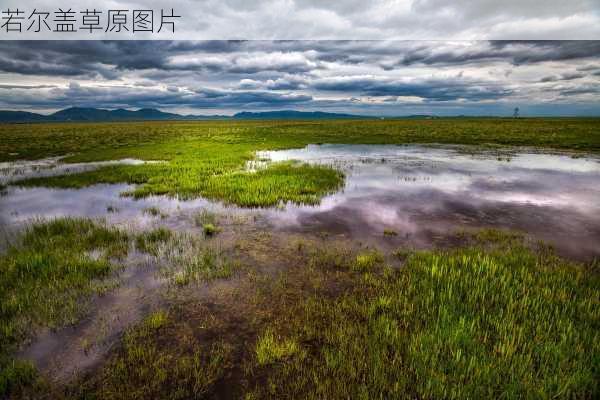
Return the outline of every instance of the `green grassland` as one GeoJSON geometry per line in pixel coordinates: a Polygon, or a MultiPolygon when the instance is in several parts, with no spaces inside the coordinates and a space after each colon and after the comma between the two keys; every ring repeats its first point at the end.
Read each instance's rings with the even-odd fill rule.
{"type": "Polygon", "coordinates": [[[54,394],[50,398],[95,398],[120,399],[171,398],[352,398],[447,399],[596,398],[599,392],[600,323],[599,274],[589,268],[558,258],[546,247],[531,247],[520,234],[490,230],[468,235],[464,244],[453,249],[383,254],[373,249],[358,251],[342,247],[306,243],[288,247],[285,257],[298,262],[295,266],[274,276],[249,275],[243,285],[205,303],[181,295],[166,308],[150,314],[142,323],[129,329],[118,346],[99,369],[62,388],[38,380],[35,386],[16,383],[19,395],[35,397],[41,391],[54,394]],[[401,260],[402,268],[393,267],[388,263],[401,260]]]}
{"type": "MultiPolygon", "coordinates": [[[[125,232],[97,221],[68,218],[33,223],[0,254],[0,397],[73,399],[224,398],[420,398],[424,399],[527,398],[598,398],[600,392],[600,278],[597,262],[587,266],[566,260],[519,234],[490,230],[460,235],[451,249],[423,251],[403,249],[387,253],[352,242],[343,244],[307,234],[297,241],[275,242],[268,232],[255,231],[235,246],[241,258],[254,263],[241,268],[210,245],[228,233],[214,214],[202,213],[195,218],[197,232],[183,234],[162,228],[137,233],[125,232]],[[130,327],[100,365],[72,382],[53,382],[39,375],[30,363],[14,360],[16,349],[40,330],[74,324],[84,315],[89,300],[116,285],[123,258],[132,247],[156,261],[170,288],[168,302],[135,326],[130,327]],[[200,283],[228,280],[242,269],[241,278],[208,299],[198,295],[200,283]],[[261,273],[260,266],[278,258],[286,267],[261,273]]],[[[114,165],[75,175],[25,180],[16,184],[79,188],[97,183],[125,182],[138,184],[129,195],[140,197],[156,194],[192,198],[200,196],[248,207],[276,206],[284,202],[313,204],[342,185],[345,176],[331,168],[284,162],[250,172],[243,169],[259,150],[294,148],[313,143],[367,143],[378,144],[433,143],[487,146],[528,146],[593,153],[600,152],[600,119],[441,119],[437,120],[351,121],[250,121],[0,125],[0,161],[65,156],[68,163],[131,158],[165,161],[140,165],[114,165]]],[[[147,209],[148,214],[161,216],[160,209],[147,209]]]]}
{"type": "Polygon", "coordinates": [[[600,151],[600,119],[441,119],[437,120],[331,121],[157,122],[133,123],[56,124],[0,125],[0,161],[19,159],[35,159],[52,156],[66,156],[66,162],[82,162],[131,158],[166,161],[158,164],[107,166],[91,172],[60,177],[29,179],[18,184],[25,185],[78,188],[97,183],[125,182],[139,185],[129,195],[140,197],[156,194],[193,198],[200,196],[243,206],[270,206],[289,201],[307,204],[317,203],[322,196],[336,190],[343,182],[343,175],[326,167],[287,163],[273,164],[254,173],[244,171],[245,162],[255,158],[255,151],[303,147],[310,143],[383,144],[430,143],[499,146],[534,146],[544,148],[595,152],[600,151]]]}

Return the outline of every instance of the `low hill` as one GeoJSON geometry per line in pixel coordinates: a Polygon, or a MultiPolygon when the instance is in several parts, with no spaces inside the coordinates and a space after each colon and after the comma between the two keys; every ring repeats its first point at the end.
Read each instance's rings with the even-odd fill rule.
{"type": "Polygon", "coordinates": [[[241,112],[232,116],[218,115],[183,115],[165,112],[156,109],[146,108],[134,111],[123,109],[110,110],[94,108],[71,107],[61,110],[49,115],[45,115],[22,111],[0,111],[0,123],[57,122],[106,122],[129,121],[176,120],[253,120],[264,119],[268,120],[279,119],[304,119],[308,120],[323,119],[357,119],[374,118],[350,114],[319,112],[308,112],[289,110],[258,112],[241,112]]]}

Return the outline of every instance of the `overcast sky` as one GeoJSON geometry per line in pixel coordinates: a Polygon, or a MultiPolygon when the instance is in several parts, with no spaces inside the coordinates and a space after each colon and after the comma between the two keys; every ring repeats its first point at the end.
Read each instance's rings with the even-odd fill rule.
{"type": "Polygon", "coordinates": [[[264,41],[108,41],[30,42],[0,41],[0,108],[47,112],[70,106],[112,108],[132,108],[151,107],[169,111],[198,114],[230,114],[234,112],[287,109],[332,111],[386,116],[416,114],[457,115],[510,115],[515,107],[520,107],[522,115],[600,115],[600,41],[560,41],[556,42],[512,41],[264,41]]]}
{"type": "MultiPolygon", "coordinates": [[[[600,40],[600,0],[359,0],[136,0],[15,0],[2,0],[2,10],[18,8],[26,12],[25,18],[35,9],[52,13],[60,7],[64,10],[71,8],[78,13],[86,9],[102,11],[103,24],[109,9],[151,9],[159,13],[161,9],[174,8],[175,14],[181,16],[176,25],[175,35],[164,31],[160,36],[164,39],[191,39],[195,40],[222,39],[433,39],[441,40],[522,39],[591,39],[600,40]]],[[[24,36],[36,39],[45,38],[102,38],[102,32],[56,33],[8,33],[0,31],[0,38],[18,39],[24,36]]],[[[110,32],[106,34],[110,39],[140,37],[140,33],[110,32]]]]}

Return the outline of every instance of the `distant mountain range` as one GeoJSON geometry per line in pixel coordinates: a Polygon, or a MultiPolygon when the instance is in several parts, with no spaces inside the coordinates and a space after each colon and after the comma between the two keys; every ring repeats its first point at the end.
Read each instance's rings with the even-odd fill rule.
{"type": "Polygon", "coordinates": [[[308,112],[288,110],[261,112],[241,112],[232,116],[218,115],[183,115],[165,112],[155,109],[146,108],[133,111],[123,109],[109,110],[104,109],[71,107],[61,110],[49,115],[45,115],[22,111],[0,111],[0,123],[60,122],[101,122],[179,120],[229,120],[290,119],[298,120],[319,119],[372,119],[376,117],[371,117],[339,113],[315,112],[308,112]]]}

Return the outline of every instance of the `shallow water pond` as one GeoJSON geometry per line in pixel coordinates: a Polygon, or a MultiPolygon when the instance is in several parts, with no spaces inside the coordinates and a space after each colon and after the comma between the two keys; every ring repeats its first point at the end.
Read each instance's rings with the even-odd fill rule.
{"type": "Polygon", "coordinates": [[[331,165],[346,172],[346,184],[343,190],[323,199],[319,207],[288,207],[287,212],[274,214],[279,226],[288,226],[300,230],[321,230],[365,239],[386,237],[392,244],[425,245],[437,236],[452,230],[473,227],[497,227],[523,230],[554,245],[562,252],[571,256],[585,259],[600,255],[600,160],[596,158],[575,158],[571,155],[539,153],[525,150],[518,152],[479,151],[469,154],[464,147],[399,146],[362,145],[310,145],[305,148],[261,153],[258,155],[275,161],[294,160],[331,165]]]}
{"type": "Polygon", "coordinates": [[[249,210],[220,204],[201,199],[186,201],[158,196],[137,200],[118,195],[132,188],[127,185],[98,185],[78,190],[9,187],[0,199],[0,226],[12,227],[37,217],[45,218],[64,215],[106,217],[109,222],[140,225],[158,224],[181,230],[194,225],[193,215],[205,208],[221,213],[258,215],[274,229],[293,232],[319,232],[390,245],[426,246],[441,236],[459,229],[494,227],[522,230],[552,244],[563,254],[584,260],[600,256],[600,159],[592,157],[574,157],[568,154],[538,153],[532,150],[480,151],[463,147],[374,145],[310,145],[305,148],[258,153],[259,158],[275,161],[293,160],[330,165],[346,172],[346,183],[342,190],[324,198],[318,206],[288,205],[282,209],[249,210]],[[163,214],[158,216],[145,212],[150,207],[158,207],[163,214]]]}

